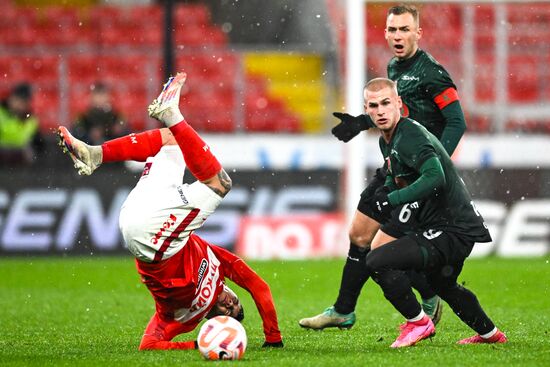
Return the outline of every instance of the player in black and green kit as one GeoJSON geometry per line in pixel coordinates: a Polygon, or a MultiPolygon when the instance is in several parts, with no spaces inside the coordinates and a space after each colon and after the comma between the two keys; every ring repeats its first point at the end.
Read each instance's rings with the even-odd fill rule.
{"type": "MultiPolygon", "coordinates": [[[[403,114],[419,121],[440,140],[449,155],[453,153],[466,128],[464,117],[459,100],[456,87],[447,71],[427,53],[418,47],[418,41],[422,35],[422,30],[419,26],[419,14],[415,7],[408,5],[398,5],[389,9],[386,23],[385,36],[394,55],[388,65],[388,78],[398,82],[398,90],[404,101],[403,114]]],[[[299,324],[304,328],[319,329],[330,327],[350,328],[355,322],[355,308],[361,289],[369,277],[365,267],[365,259],[371,246],[391,241],[404,235],[407,223],[402,220],[410,218],[409,211],[414,211],[415,207],[401,207],[396,209],[390,219],[383,218],[371,211],[369,203],[375,190],[384,183],[385,173],[383,169],[378,169],[376,175],[362,194],[349,232],[350,247],[343,271],[338,297],[334,305],[318,315],[300,320],[299,324]]],[[[333,128],[332,132],[339,140],[347,142],[364,130],[374,127],[368,115],[353,116],[337,112],[333,114],[343,122],[333,128]]],[[[436,324],[441,314],[441,305],[435,292],[430,288],[422,274],[411,272],[409,275],[415,289],[419,291],[423,301],[423,307],[436,324]]]]}
{"type": "Polygon", "coordinates": [[[373,246],[366,259],[367,271],[382,288],[384,295],[408,321],[401,327],[401,333],[391,346],[395,348],[410,346],[435,334],[435,328],[432,321],[425,313],[414,295],[406,271],[413,270],[424,272],[430,285],[436,292],[466,324],[476,331],[479,335],[459,341],[460,344],[489,343],[503,343],[508,340],[487,316],[472,292],[457,284],[457,279],[467,258],[476,242],[491,242],[491,237],[480,214],[477,210],[464,183],[439,140],[424,127],[412,119],[401,117],[400,110],[402,106],[395,82],[384,78],[378,78],[370,81],[365,88],[365,110],[381,133],[380,146],[388,173],[385,185],[377,189],[370,203],[372,211],[383,217],[392,215],[392,209],[400,205],[415,203],[418,208],[414,223],[410,223],[406,235],[388,243],[373,246]]]}

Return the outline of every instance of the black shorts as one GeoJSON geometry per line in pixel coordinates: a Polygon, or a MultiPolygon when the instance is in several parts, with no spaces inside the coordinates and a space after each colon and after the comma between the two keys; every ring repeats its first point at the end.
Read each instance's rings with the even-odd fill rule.
{"type": "Polygon", "coordinates": [[[420,245],[424,260],[424,269],[428,272],[432,269],[437,269],[449,265],[462,265],[464,261],[470,254],[473,248],[475,242],[466,236],[454,233],[438,230],[427,230],[421,233],[414,233],[407,236],[420,245]]]}
{"type": "Polygon", "coordinates": [[[370,203],[374,194],[377,189],[385,184],[386,176],[386,172],[384,168],[378,168],[372,180],[367,187],[361,194],[357,209],[360,212],[375,220],[381,224],[381,230],[385,233],[395,238],[400,238],[410,231],[415,217],[415,212],[419,205],[411,204],[405,204],[397,207],[393,210],[389,219],[383,216],[379,213],[372,210],[370,203]]]}

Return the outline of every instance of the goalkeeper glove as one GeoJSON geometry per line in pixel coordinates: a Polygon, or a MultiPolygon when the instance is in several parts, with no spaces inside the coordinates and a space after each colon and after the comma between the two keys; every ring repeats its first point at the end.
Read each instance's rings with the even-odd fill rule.
{"type": "Polygon", "coordinates": [[[364,130],[368,130],[370,128],[375,127],[372,121],[368,115],[360,115],[356,117],[346,113],[334,112],[333,115],[340,120],[339,124],[332,128],[331,132],[337,139],[346,142],[350,141],[354,137],[364,130]]]}

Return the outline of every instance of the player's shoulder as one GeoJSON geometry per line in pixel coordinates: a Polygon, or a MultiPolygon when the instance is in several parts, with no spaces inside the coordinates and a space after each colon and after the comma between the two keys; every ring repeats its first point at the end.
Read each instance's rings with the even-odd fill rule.
{"type": "Polygon", "coordinates": [[[398,130],[400,136],[408,137],[404,140],[406,141],[412,137],[425,136],[427,131],[425,127],[421,125],[418,121],[410,118],[404,118],[400,121],[398,130]]]}
{"type": "Polygon", "coordinates": [[[419,49],[419,60],[423,65],[424,70],[429,73],[436,73],[440,74],[449,75],[447,71],[444,66],[439,63],[431,54],[424,50],[419,49]]]}
{"type": "Polygon", "coordinates": [[[396,67],[397,63],[398,63],[398,59],[396,57],[392,57],[389,61],[387,65],[387,68],[390,69],[396,67]]]}

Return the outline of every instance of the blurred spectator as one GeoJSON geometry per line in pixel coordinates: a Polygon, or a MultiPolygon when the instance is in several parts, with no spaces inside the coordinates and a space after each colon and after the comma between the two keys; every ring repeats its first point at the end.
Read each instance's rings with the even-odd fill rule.
{"type": "Polygon", "coordinates": [[[79,117],[75,123],[75,136],[89,144],[94,145],[100,145],[104,142],[121,136],[127,135],[129,131],[126,123],[119,113],[115,110],[111,104],[111,96],[109,90],[105,84],[101,83],[97,83],[91,86],[90,102],[88,109],[79,117]]]}
{"type": "Polygon", "coordinates": [[[31,110],[32,90],[30,85],[26,83],[22,83],[13,87],[7,97],[0,102],[0,164],[5,165],[11,165],[28,164],[33,161],[35,150],[39,149],[43,146],[38,127],[39,127],[37,118],[31,115],[31,110]]]}

